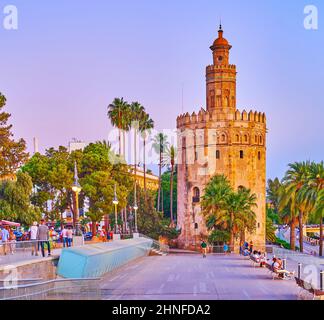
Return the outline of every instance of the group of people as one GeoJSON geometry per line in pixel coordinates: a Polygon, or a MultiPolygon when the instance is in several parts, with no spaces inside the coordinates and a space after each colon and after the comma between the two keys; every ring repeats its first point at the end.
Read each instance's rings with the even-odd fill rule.
{"type": "Polygon", "coordinates": [[[260,252],[262,251],[255,251],[257,250],[253,251],[252,255],[256,262],[259,263],[260,263],[260,267],[265,267],[266,264],[268,260],[267,258],[267,254],[266,252],[262,253],[260,252]]]}
{"type": "Polygon", "coordinates": [[[241,242],[240,247],[240,255],[246,256],[250,256],[253,252],[253,246],[254,246],[252,241],[249,242],[251,243],[249,243],[245,241],[243,242],[241,242]]]}
{"type": "Polygon", "coordinates": [[[39,226],[37,222],[34,222],[29,231],[30,233],[30,240],[32,243],[32,255],[38,256],[39,247],[41,248],[41,252],[43,257],[45,257],[45,246],[47,247],[48,255],[49,256],[51,256],[51,248],[49,238],[50,240],[49,233],[49,229],[45,222],[46,221],[42,219],[39,226]]]}
{"type": "Polygon", "coordinates": [[[272,260],[272,267],[273,271],[277,273],[279,278],[284,279],[288,277],[292,276],[296,273],[295,272],[291,272],[285,269],[283,264],[283,260],[274,256],[272,260]]]}
{"type": "Polygon", "coordinates": [[[15,253],[16,243],[16,237],[12,229],[8,226],[3,226],[1,227],[0,238],[0,245],[2,246],[3,254],[6,255],[7,255],[9,249],[10,254],[14,255],[13,254],[15,253]]]}
{"type": "MultiPolygon", "coordinates": [[[[44,258],[45,254],[45,245],[47,248],[49,257],[51,254],[51,243],[55,243],[56,240],[58,240],[58,233],[53,229],[55,228],[50,228],[46,225],[45,220],[41,220],[40,226],[37,222],[34,222],[29,231],[30,235],[30,239],[32,242],[32,255],[38,256],[39,247],[44,258]]],[[[71,227],[64,226],[60,234],[61,238],[62,236],[63,247],[71,247],[73,239],[73,231],[71,227]]]]}
{"type": "MultiPolygon", "coordinates": [[[[271,267],[274,272],[277,273],[279,278],[284,279],[294,275],[294,272],[287,271],[284,267],[283,261],[281,258],[277,257],[274,256],[272,260],[271,267]]],[[[265,267],[268,262],[270,259],[267,258],[267,254],[266,252],[262,253],[259,251],[254,250],[251,255],[257,263],[260,263],[260,267],[265,267]]]]}

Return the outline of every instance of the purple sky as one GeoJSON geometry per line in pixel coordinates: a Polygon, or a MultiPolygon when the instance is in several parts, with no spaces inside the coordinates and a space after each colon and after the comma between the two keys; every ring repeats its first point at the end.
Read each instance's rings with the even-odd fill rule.
{"type": "Polygon", "coordinates": [[[88,142],[107,138],[111,127],[106,117],[106,106],[116,97],[122,97],[130,101],[138,100],[144,105],[154,120],[158,129],[174,129],[176,116],[182,112],[182,85],[184,89],[184,111],[192,112],[205,106],[205,66],[212,63],[212,56],[209,47],[216,37],[220,16],[223,23],[224,35],[233,46],[231,53],[231,63],[236,64],[238,72],[238,109],[253,109],[267,113],[269,133],[268,138],[268,177],[282,176],[289,162],[309,159],[319,161],[324,159],[323,127],[324,111],[324,34],[321,17],[324,12],[324,3],[320,1],[276,0],[269,1],[169,0],[122,0],[118,1],[98,0],[60,0],[52,1],[30,0],[0,0],[0,91],[7,96],[7,110],[11,112],[15,135],[26,139],[31,152],[33,136],[38,137],[41,151],[50,146],[66,145],[74,137],[88,142]],[[3,7],[9,3],[17,6],[19,15],[19,30],[7,31],[2,27],[3,7]],[[319,31],[304,30],[304,5],[316,4],[319,11],[319,31]]]}

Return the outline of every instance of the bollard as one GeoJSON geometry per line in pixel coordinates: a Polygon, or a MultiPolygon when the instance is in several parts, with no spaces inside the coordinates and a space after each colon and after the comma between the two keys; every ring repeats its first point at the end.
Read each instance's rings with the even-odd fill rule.
{"type": "Polygon", "coordinates": [[[283,259],[282,262],[283,260],[283,269],[286,270],[287,270],[287,259],[283,259]]]}
{"type": "Polygon", "coordinates": [[[302,264],[300,263],[298,263],[298,279],[302,279],[301,278],[302,264]]]}
{"type": "Polygon", "coordinates": [[[324,291],[324,271],[323,269],[320,273],[320,291],[324,291]]]}

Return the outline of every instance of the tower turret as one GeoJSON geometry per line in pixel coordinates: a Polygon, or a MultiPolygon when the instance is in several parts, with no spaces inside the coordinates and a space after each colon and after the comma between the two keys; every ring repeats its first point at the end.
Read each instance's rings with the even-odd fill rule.
{"type": "Polygon", "coordinates": [[[216,111],[222,113],[234,113],[236,109],[236,66],[229,64],[230,50],[232,47],[229,43],[223,36],[223,30],[221,24],[218,33],[218,37],[210,48],[213,53],[213,65],[208,66],[206,70],[207,108],[208,111],[216,111]]]}
{"type": "Polygon", "coordinates": [[[232,47],[229,43],[223,36],[223,32],[222,25],[220,25],[218,33],[218,37],[210,48],[213,52],[213,55],[214,65],[228,65],[229,63],[229,52],[232,47]]]}

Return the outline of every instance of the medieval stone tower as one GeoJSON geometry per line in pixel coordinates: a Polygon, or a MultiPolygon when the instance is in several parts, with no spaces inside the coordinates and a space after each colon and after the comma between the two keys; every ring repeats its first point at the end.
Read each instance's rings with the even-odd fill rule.
{"type": "Polygon", "coordinates": [[[179,240],[180,247],[190,247],[201,241],[199,236],[208,234],[204,219],[201,213],[201,198],[204,192],[204,188],[212,176],[216,174],[223,174],[227,176],[232,185],[236,189],[242,186],[249,188],[257,197],[257,206],[255,210],[257,218],[256,234],[246,236],[248,241],[253,240],[256,246],[265,244],[266,199],[266,118],[264,113],[243,110],[241,113],[236,107],[236,66],[229,63],[231,45],[223,36],[222,26],[220,26],[218,37],[210,48],[213,54],[213,64],[206,68],[206,109],[201,109],[198,114],[194,113],[181,115],[177,118],[178,140],[178,228],[182,228],[179,240]]]}

